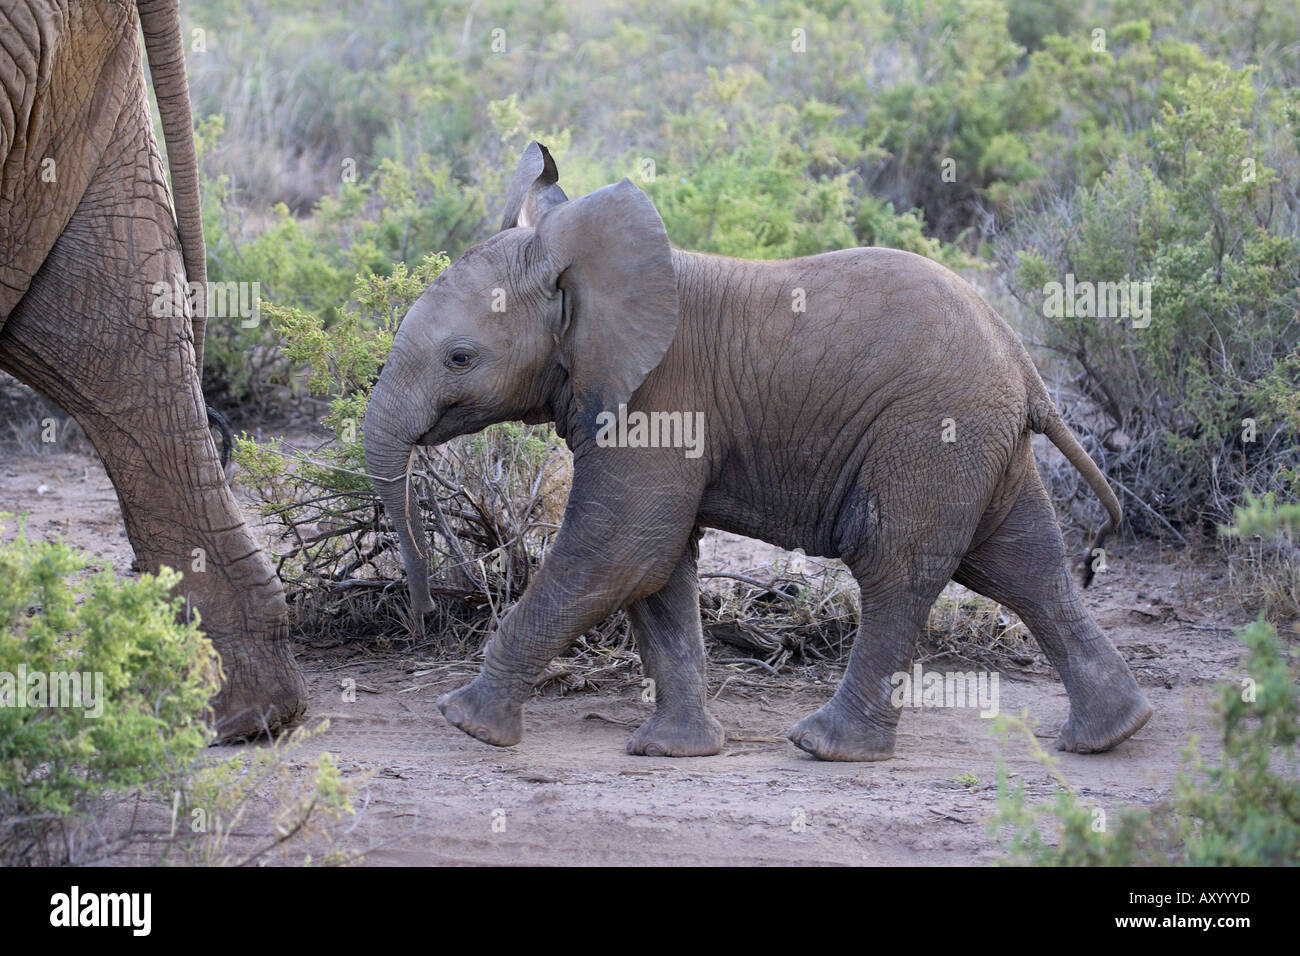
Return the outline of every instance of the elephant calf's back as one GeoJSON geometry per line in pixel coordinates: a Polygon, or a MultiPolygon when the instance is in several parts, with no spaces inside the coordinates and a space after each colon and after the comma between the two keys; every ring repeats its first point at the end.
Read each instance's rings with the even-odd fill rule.
{"type": "Polygon", "coordinates": [[[708,423],[717,465],[705,498],[705,512],[719,527],[828,555],[840,555],[899,502],[888,498],[891,485],[912,497],[978,506],[1007,469],[1028,422],[1030,363],[1018,338],[968,283],[935,262],[900,251],[868,248],[771,263],[716,262],[722,329],[715,351],[725,365],[716,377],[721,415],[708,423]]]}
{"type": "Polygon", "coordinates": [[[738,355],[729,356],[734,379],[743,380],[748,370],[771,365],[773,373],[753,383],[765,409],[777,422],[785,418],[870,422],[893,406],[895,412],[913,408],[928,421],[936,409],[947,407],[954,413],[975,411],[1022,427],[1026,419],[1029,392],[1038,376],[1020,339],[968,282],[936,262],[907,252],[873,247],[840,251],[807,258],[760,264],[765,274],[733,300],[753,303],[759,284],[768,307],[735,340],[742,343],[738,355]]]}

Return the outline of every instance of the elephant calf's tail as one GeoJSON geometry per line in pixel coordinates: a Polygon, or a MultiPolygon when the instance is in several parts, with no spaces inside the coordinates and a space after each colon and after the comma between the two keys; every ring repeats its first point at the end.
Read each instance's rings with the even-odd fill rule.
{"type": "Polygon", "coordinates": [[[1099,498],[1110,516],[1094,537],[1084,560],[1083,585],[1086,589],[1094,577],[1094,551],[1102,546],[1109,535],[1118,527],[1122,520],[1122,509],[1118,499],[1104,475],[1057,413],[1054,407],[1048,412],[1039,416],[1039,421],[1034,424],[1035,430],[1041,431],[1063,454],[1083,477],[1099,498]]]}

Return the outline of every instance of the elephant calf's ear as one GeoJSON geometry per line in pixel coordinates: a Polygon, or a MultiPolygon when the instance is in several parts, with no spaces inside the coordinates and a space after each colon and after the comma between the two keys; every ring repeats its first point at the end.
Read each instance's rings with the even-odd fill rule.
{"type": "Polygon", "coordinates": [[[558,171],[553,159],[545,146],[534,141],[525,149],[507,194],[506,207],[501,226],[501,231],[517,227],[535,227],[542,214],[554,206],[567,201],[567,196],[557,184],[558,171]]]}
{"type": "Polygon", "coordinates": [[[582,427],[593,437],[597,430],[597,416],[603,411],[616,412],[660,363],[676,335],[678,324],[678,296],[670,246],[663,222],[649,198],[626,178],[619,182],[550,209],[539,221],[532,242],[537,246],[535,258],[550,275],[542,279],[563,291],[564,307],[552,329],[569,373],[582,427]]]}

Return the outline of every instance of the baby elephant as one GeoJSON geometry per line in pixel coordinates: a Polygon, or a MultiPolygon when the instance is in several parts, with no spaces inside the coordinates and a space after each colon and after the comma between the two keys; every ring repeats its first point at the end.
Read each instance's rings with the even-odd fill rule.
{"type": "Polygon", "coordinates": [[[892,675],[907,671],[930,606],[950,578],[1016,611],[1061,675],[1071,703],[1057,746],[1080,754],[1111,749],[1144,725],[1152,711],[1125,663],[1085,610],[1069,570],[1056,517],[1035,466],[1030,438],[1043,432],[1083,475],[1110,512],[1096,545],[1121,521],[1120,505],[1104,477],[1063,423],[1019,338],[964,280],[928,259],[900,251],[866,247],[786,261],[748,261],[676,250],[651,200],[627,179],[568,201],[548,150],[534,142],[526,149],[510,189],[501,231],[448,267],[405,315],[364,419],[367,467],[398,533],[415,614],[430,609],[425,540],[417,540],[409,516],[407,467],[414,445],[437,445],[502,421],[552,422],[573,453],[573,481],[562,526],[540,570],[490,641],[479,677],[437,702],[449,722],[484,742],[507,747],[522,739],[522,707],[547,664],[608,615],[625,606],[656,698],[656,713],[629,739],[629,753],[662,756],[716,755],[724,746],[724,729],[708,711],[696,564],[699,529],[713,527],[845,562],[861,586],[861,623],[844,680],[830,701],[790,730],[795,745],[823,760],[887,759],[893,752],[900,711],[891,703],[892,675]]]}

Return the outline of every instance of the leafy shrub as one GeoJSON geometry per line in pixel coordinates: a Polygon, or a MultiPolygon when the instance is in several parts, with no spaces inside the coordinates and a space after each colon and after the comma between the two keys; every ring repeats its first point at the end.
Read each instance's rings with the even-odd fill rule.
{"type": "Polygon", "coordinates": [[[1208,766],[1197,754],[1195,738],[1187,746],[1184,766],[1169,798],[1153,808],[1126,808],[1111,822],[1098,808],[1087,805],[1056,770],[1056,760],[1044,752],[1024,720],[1001,718],[1004,729],[1022,732],[1033,754],[1049,768],[1058,784],[1055,804],[1029,805],[1023,781],[1012,785],[1004,764],[999,769],[999,812],[989,827],[1008,854],[1004,863],[1040,865],[1164,865],[1221,866],[1300,865],[1300,783],[1297,779],[1296,744],[1300,736],[1300,697],[1274,629],[1261,618],[1238,633],[1248,652],[1245,668],[1253,687],[1225,685],[1220,691],[1222,763],[1208,766]],[[1043,838],[1045,823],[1055,840],[1043,838]]]}
{"type": "Polygon", "coordinates": [[[181,575],[171,570],[122,580],[107,569],[86,576],[90,558],[60,543],[28,541],[20,523],[16,537],[0,546],[0,861],[5,865],[99,863],[133,843],[145,843],[145,859],[211,863],[255,862],[271,854],[278,858],[311,836],[330,846],[330,825],[352,811],[347,799],[356,783],[343,781],[330,755],[322,754],[307,777],[291,772],[286,759],[307,737],[302,729],[274,746],[216,761],[207,757],[209,701],[219,686],[219,661],[196,616],[186,620],[184,598],[171,594],[181,575]],[[254,802],[265,802],[268,789],[273,822],[265,840],[237,856],[230,847],[231,831],[254,802]],[[170,806],[173,828],[166,837],[136,828],[142,816],[164,817],[170,806]],[[136,795],[144,804],[113,820],[114,806],[136,795]],[[190,813],[201,808],[203,825],[191,822],[190,813]],[[83,688],[75,701],[63,688],[83,688]]]}
{"type": "Polygon", "coordinates": [[[0,855],[10,862],[44,861],[50,839],[68,817],[83,816],[97,795],[154,785],[178,766],[190,766],[207,744],[207,703],[218,687],[217,658],[196,620],[182,622],[183,598],[170,595],[181,576],[172,570],[122,581],[106,570],[84,579],[76,577],[88,567],[88,558],[58,543],[28,541],[20,525],[17,537],[0,548],[0,673],[13,676],[74,674],[103,693],[91,706],[17,706],[26,686],[3,688],[10,698],[0,711],[0,855]]]}
{"type": "MultiPolygon", "coordinates": [[[[384,158],[371,173],[353,182],[339,180],[336,191],[321,198],[307,218],[295,218],[283,203],[275,204],[257,223],[249,222],[228,175],[203,177],[204,222],[210,282],[258,283],[259,315],[209,318],[205,342],[205,394],[211,399],[264,415],[285,408],[298,391],[299,367],[282,349],[273,321],[278,312],[267,304],[311,311],[327,328],[343,317],[356,274],[389,275],[394,265],[438,248],[463,248],[482,225],[484,205],[480,194],[451,181],[447,164],[420,153],[408,166],[384,158]]],[[[210,117],[200,125],[198,143],[201,153],[219,152],[225,126],[222,117],[210,117]]]]}
{"type": "MultiPolygon", "coordinates": [[[[1254,91],[1251,71],[1215,66],[1168,85],[1142,157],[1130,156],[1103,174],[1094,184],[1044,204],[1003,237],[1000,246],[1012,291],[1034,312],[1030,327],[1041,345],[1064,358],[1087,405],[1072,412],[1074,426],[1086,432],[1104,470],[1125,488],[1130,519],[1137,530],[1159,534],[1176,526],[1186,532],[1211,534],[1246,493],[1262,493],[1277,486],[1300,465],[1294,405],[1300,386],[1295,350],[1300,310],[1300,202],[1277,186],[1278,172],[1263,162],[1255,129],[1263,122],[1281,122],[1277,99],[1254,91]],[[1150,282],[1149,315],[1139,318],[1094,308],[1073,316],[1047,309],[1048,282],[1067,283],[1069,276],[1082,283],[1150,282]]],[[[1291,174],[1300,169],[1293,152],[1277,156],[1291,174]]]]}

